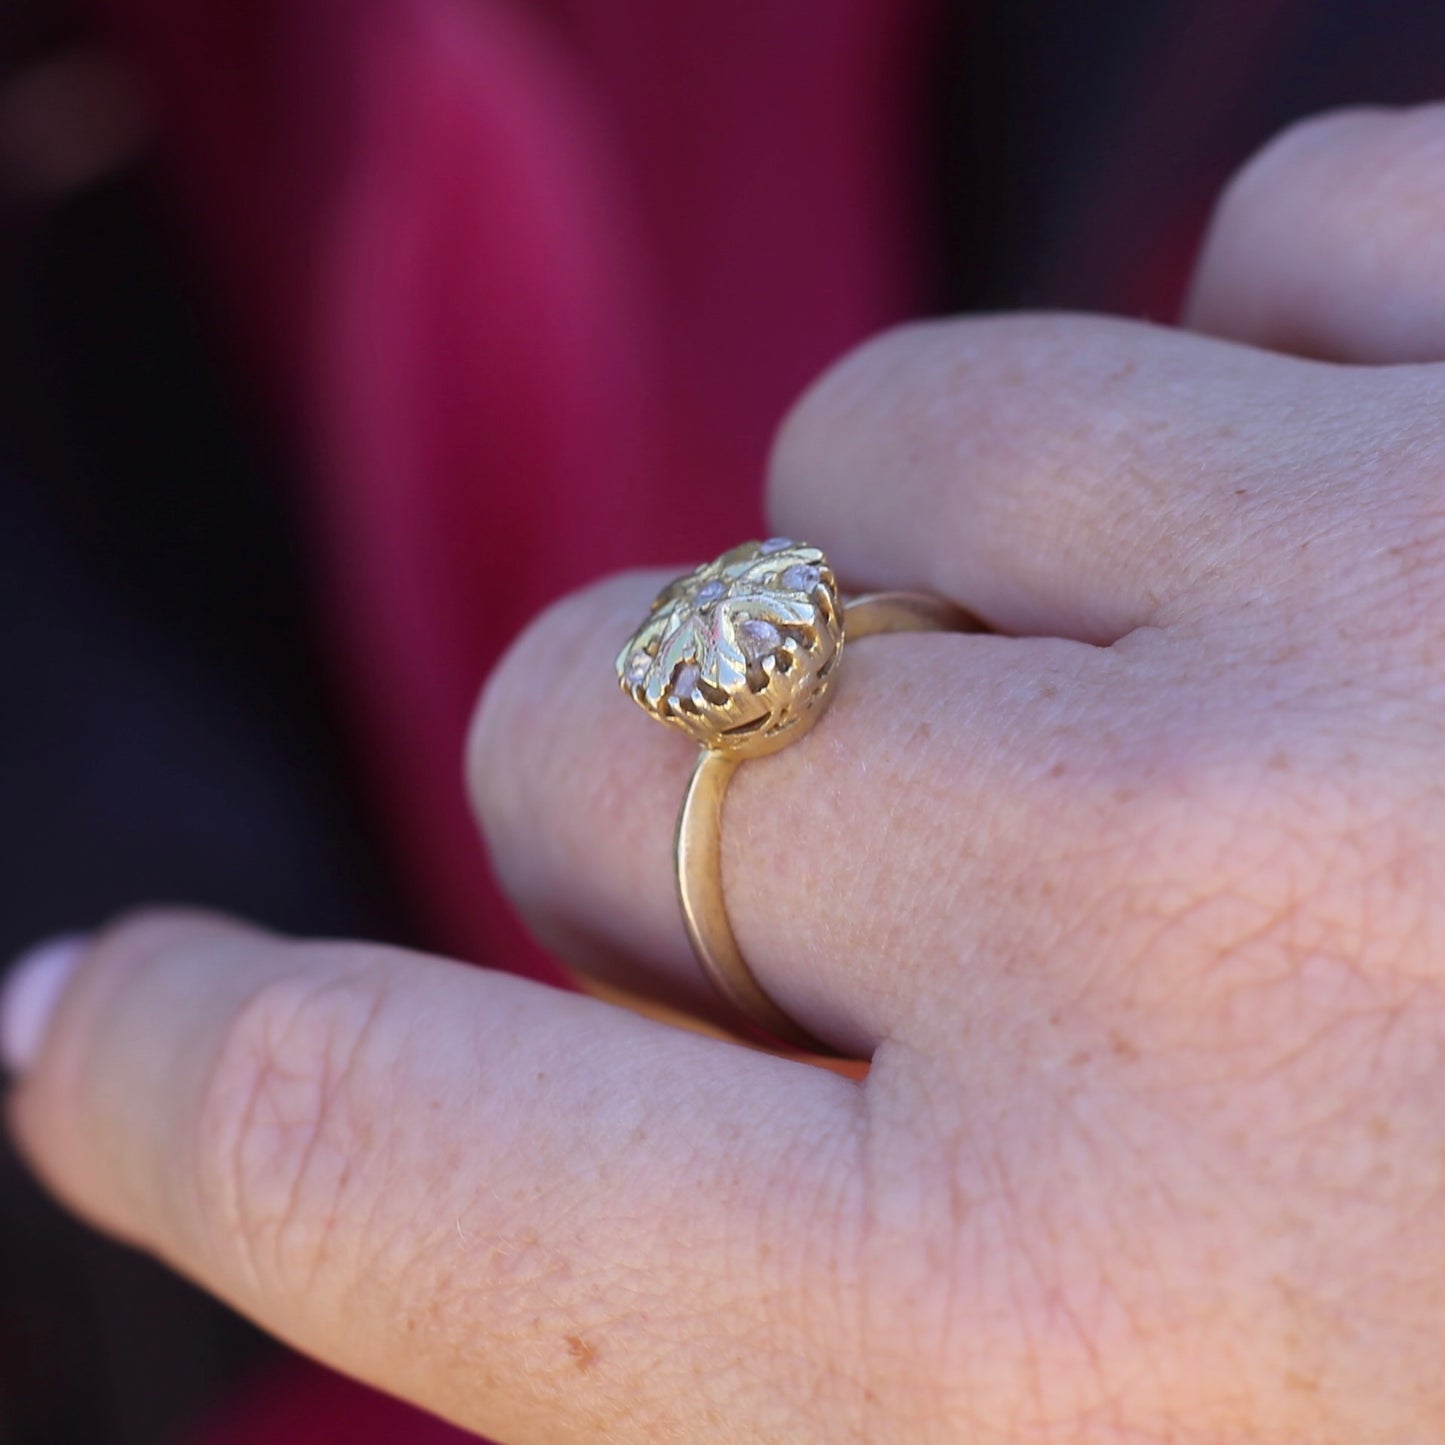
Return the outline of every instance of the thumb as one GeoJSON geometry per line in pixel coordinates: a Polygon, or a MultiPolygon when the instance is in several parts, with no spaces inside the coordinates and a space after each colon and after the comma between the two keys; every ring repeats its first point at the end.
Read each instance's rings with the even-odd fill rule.
{"type": "Polygon", "coordinates": [[[157,1254],[299,1349],[469,1428],[510,1440],[747,1438],[763,1418],[791,1435],[839,1385],[837,1340],[863,1337],[862,1320],[840,1333],[834,1289],[802,1270],[810,1239],[848,1236],[857,1085],[823,1071],[692,1034],[516,978],[369,944],[298,944],[218,917],[166,913],[135,918],[81,948],[32,961],[7,987],[0,1037],[23,1075],[10,1100],[10,1125],[23,1154],[62,1200],[100,1227],[157,1254]]]}

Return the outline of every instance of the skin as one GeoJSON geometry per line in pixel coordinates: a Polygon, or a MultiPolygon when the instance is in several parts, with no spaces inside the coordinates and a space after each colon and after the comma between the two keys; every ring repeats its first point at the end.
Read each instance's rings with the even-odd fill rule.
{"type": "MultiPolygon", "coordinates": [[[[501,1441],[960,1441],[975,1445],[1409,1445],[1445,1437],[1445,1128],[1445,919],[1445,633],[1445,112],[1336,115],[1289,132],[1246,169],[1223,198],[1181,331],[1076,315],[947,321],[892,332],[846,359],[802,400],[779,436],[768,486],[774,528],[823,545],[849,585],[931,588],[985,616],[1004,636],[876,638],[850,649],[834,709],[797,747],[744,766],[729,793],[723,874],[741,945],[767,989],[814,1033],[874,1060],[862,1082],[504,976],[361,944],[292,942],[216,917],[144,913],[95,938],[9,1108],[16,1141],[55,1194],[101,1228],[154,1252],[302,1350],[501,1441]]],[[[542,935],[597,978],[707,1013],[673,900],[669,836],[693,749],[618,700],[610,659],[663,577],[632,574],[566,600],[531,627],[486,688],[469,749],[469,783],[501,877],[542,935]]]]}

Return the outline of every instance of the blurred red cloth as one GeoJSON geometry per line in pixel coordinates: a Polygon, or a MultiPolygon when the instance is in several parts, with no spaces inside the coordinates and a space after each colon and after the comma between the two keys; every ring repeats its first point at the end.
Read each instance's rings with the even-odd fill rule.
{"type": "MultiPolygon", "coordinates": [[[[760,486],[768,439],[792,398],[830,359],[917,305],[925,142],[914,86],[928,32],[927,0],[797,0],[785,5],[700,5],[654,0],[94,0],[161,105],[167,184],[246,376],[285,422],[308,486],[322,601],[401,867],[443,946],[462,956],[545,975],[490,883],[460,782],[464,730],[483,677],[524,621],[560,593],[618,567],[697,560],[761,529],[760,486]]],[[[297,1373],[206,1439],[213,1445],[442,1440],[451,1433],[319,1372],[297,1373]]]]}
{"type": "Polygon", "coordinates": [[[918,106],[909,91],[926,31],[923,0],[813,0],[781,6],[689,6],[670,0],[560,0],[526,5],[453,0],[96,0],[160,97],[170,192],[249,369],[292,429],[311,489],[324,599],[403,868],[447,947],[463,955],[537,970],[491,889],[458,780],[464,727],[482,679],[508,640],[546,601],[611,569],[699,558],[757,530],[766,441],[792,398],[830,359],[916,305],[909,237],[923,237],[918,106]]]}
{"type": "Polygon", "coordinates": [[[238,1392],[192,1437],[193,1445],[464,1445],[479,1438],[385,1395],[323,1371],[299,1359],[275,1369],[238,1392]]]}

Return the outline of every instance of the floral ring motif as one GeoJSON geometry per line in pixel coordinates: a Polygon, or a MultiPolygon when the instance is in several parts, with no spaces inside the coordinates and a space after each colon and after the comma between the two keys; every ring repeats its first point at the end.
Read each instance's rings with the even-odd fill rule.
{"type": "Polygon", "coordinates": [[[650,615],[619,653],[616,666],[622,689],[655,718],[683,730],[704,747],[742,758],[764,755],[800,737],[825,710],[843,643],[843,611],[833,572],[821,550],[783,538],[741,544],[669,585],[652,603],[650,615]]]}
{"type": "Polygon", "coordinates": [[[983,624],[944,599],[912,592],[881,592],[842,600],[829,561],[818,548],[778,538],[742,544],[669,585],[654,601],[649,615],[618,654],[615,667],[623,690],[651,716],[688,734],[701,748],[683,797],[674,837],[675,875],[683,922],[700,968],[734,1017],[739,1031],[787,1047],[825,1055],[836,1050],[784,1010],[754,975],[734,935],[722,889],[721,835],[724,800],[730,778],[742,761],[779,749],[806,733],[830,702],[846,632],[851,640],[889,632],[977,631],[983,624]]]}

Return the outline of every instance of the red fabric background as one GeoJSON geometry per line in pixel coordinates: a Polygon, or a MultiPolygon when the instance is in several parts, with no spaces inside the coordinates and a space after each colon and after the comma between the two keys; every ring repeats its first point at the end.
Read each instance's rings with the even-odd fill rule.
{"type": "Polygon", "coordinates": [[[491,890],[457,778],[466,720],[485,672],[526,619],[559,593],[615,568],[697,558],[756,530],[766,441],[790,400],[829,359],[916,305],[908,236],[920,236],[917,118],[907,92],[927,30],[921,0],[817,0],[785,6],[679,6],[669,0],[584,0],[527,6],[454,0],[97,0],[161,96],[167,182],[244,365],[289,427],[310,484],[324,602],[403,867],[443,945],[465,956],[537,969],[491,890]]]}

